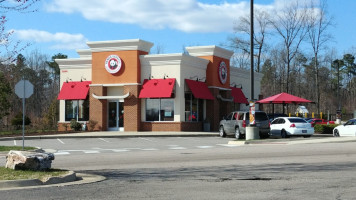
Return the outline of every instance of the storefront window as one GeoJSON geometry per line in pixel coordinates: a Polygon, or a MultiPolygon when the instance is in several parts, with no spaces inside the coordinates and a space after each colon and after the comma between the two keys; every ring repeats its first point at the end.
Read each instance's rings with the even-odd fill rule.
{"type": "Polygon", "coordinates": [[[193,94],[191,93],[186,93],[185,96],[185,121],[202,121],[203,117],[202,118],[203,112],[203,100],[195,98],[193,94]]]}
{"type": "Polygon", "coordinates": [[[239,111],[240,109],[240,103],[238,103],[232,102],[232,110],[235,111],[239,111]]]}
{"type": "Polygon", "coordinates": [[[173,121],[174,119],[174,99],[146,99],[146,121],[173,121]]]}
{"type": "Polygon", "coordinates": [[[87,100],[66,100],[65,103],[65,121],[69,121],[73,119],[77,120],[78,121],[88,121],[89,119],[89,101],[87,100]]]}

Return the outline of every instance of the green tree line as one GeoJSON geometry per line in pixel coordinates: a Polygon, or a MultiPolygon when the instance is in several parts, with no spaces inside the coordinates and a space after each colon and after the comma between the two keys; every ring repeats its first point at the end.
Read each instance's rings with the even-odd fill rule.
{"type": "Polygon", "coordinates": [[[57,98],[60,86],[59,83],[59,69],[58,64],[53,60],[57,58],[66,58],[67,56],[60,54],[54,55],[50,60],[48,55],[42,54],[37,51],[33,51],[26,57],[20,54],[16,57],[16,62],[7,64],[3,63],[1,64],[0,77],[0,110],[1,124],[4,126],[11,126],[11,123],[15,117],[22,113],[22,100],[16,95],[14,90],[16,83],[22,79],[28,80],[34,85],[34,94],[26,100],[26,115],[30,118],[33,125],[53,127],[55,126],[58,120],[58,103],[57,98]]]}
{"type": "MultiPolygon", "coordinates": [[[[356,108],[356,93],[355,80],[356,70],[355,57],[356,53],[355,48],[352,48],[341,55],[332,47],[333,35],[330,31],[331,28],[337,26],[334,22],[333,17],[328,14],[327,0],[309,0],[305,1],[299,0],[287,1],[284,7],[273,10],[261,10],[255,7],[254,23],[255,25],[253,37],[254,45],[255,71],[263,74],[263,78],[261,84],[261,94],[266,97],[285,92],[311,100],[316,103],[306,105],[310,112],[321,113],[335,113],[339,108],[345,113],[352,113],[356,108]]],[[[232,66],[248,69],[250,68],[250,52],[249,48],[250,44],[250,17],[246,15],[237,20],[234,27],[234,34],[228,38],[227,46],[234,50],[235,53],[232,59],[232,66]]],[[[292,114],[297,105],[289,107],[289,112],[292,114]]],[[[271,106],[264,106],[265,111],[272,112],[271,106]]],[[[281,112],[281,106],[276,106],[276,112],[281,112]]]]}

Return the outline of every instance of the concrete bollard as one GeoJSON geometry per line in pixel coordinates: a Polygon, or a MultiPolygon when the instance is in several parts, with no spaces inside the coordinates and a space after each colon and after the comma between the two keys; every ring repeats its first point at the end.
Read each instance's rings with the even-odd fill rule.
{"type": "Polygon", "coordinates": [[[249,140],[260,139],[259,134],[259,127],[254,127],[248,126],[250,127],[246,127],[246,140],[249,140]]]}

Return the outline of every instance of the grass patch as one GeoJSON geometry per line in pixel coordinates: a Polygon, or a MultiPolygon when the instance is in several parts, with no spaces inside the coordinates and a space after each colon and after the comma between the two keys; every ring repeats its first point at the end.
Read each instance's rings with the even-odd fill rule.
{"type": "MultiPolygon", "coordinates": [[[[22,150],[22,146],[0,146],[0,152],[5,151],[16,150],[20,150],[18,151],[22,150]]],[[[24,147],[24,150],[28,151],[29,150],[34,150],[37,148],[33,147],[24,147]]]]}
{"type": "Polygon", "coordinates": [[[52,177],[56,177],[67,174],[69,172],[66,170],[54,169],[50,169],[45,171],[41,171],[21,170],[15,170],[3,167],[0,167],[0,180],[11,180],[30,179],[38,179],[42,181],[46,180],[48,178],[52,177]]]}

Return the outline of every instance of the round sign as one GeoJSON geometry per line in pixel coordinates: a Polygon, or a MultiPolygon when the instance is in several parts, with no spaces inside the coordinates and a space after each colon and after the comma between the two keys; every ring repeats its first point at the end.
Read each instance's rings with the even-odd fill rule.
{"type": "Polygon", "coordinates": [[[225,84],[227,80],[227,76],[229,74],[227,74],[228,72],[226,64],[224,61],[221,61],[218,69],[218,73],[219,79],[222,84],[225,84]]]}
{"type": "Polygon", "coordinates": [[[105,61],[105,68],[109,73],[114,74],[120,71],[122,64],[120,57],[116,55],[111,55],[107,57],[105,61]]]}

